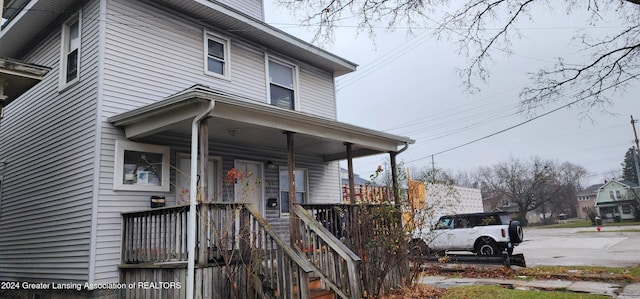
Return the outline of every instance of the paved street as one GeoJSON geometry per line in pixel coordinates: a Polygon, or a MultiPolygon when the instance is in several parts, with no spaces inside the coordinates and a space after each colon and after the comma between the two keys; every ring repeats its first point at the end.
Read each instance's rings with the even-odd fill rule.
{"type": "Polygon", "coordinates": [[[581,266],[605,266],[614,267],[635,266],[640,264],[640,232],[614,232],[618,230],[640,229],[640,226],[615,226],[612,224],[602,227],[602,232],[597,232],[595,227],[579,228],[525,228],[525,241],[515,249],[513,253],[523,253],[526,260],[527,266],[552,265],[581,266]]]}

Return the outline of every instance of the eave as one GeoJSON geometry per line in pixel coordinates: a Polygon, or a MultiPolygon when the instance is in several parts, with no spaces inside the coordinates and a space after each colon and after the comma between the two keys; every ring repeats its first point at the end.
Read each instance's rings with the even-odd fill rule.
{"type": "Polygon", "coordinates": [[[139,139],[163,132],[188,134],[192,118],[209,105],[209,101],[215,101],[215,107],[210,114],[210,140],[221,142],[275,149],[286,148],[283,132],[296,132],[296,153],[319,155],[326,161],[347,159],[345,143],[352,144],[353,157],[358,157],[383,153],[396,152],[415,141],[409,138],[390,134],[304,113],[282,109],[266,104],[243,99],[198,85],[156,103],[114,116],[108,119],[114,126],[123,128],[127,139],[139,139]],[[236,130],[237,134],[228,134],[231,129],[236,130]]]}
{"type": "Polygon", "coordinates": [[[0,57],[0,106],[5,106],[17,98],[32,87],[41,81],[48,72],[49,72],[50,68],[22,62],[15,60],[0,57]]]}

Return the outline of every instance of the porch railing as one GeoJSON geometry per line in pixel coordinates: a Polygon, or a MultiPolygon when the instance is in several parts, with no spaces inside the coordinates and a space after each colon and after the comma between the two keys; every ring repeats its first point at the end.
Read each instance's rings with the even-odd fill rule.
{"type": "Polygon", "coordinates": [[[186,231],[188,220],[189,206],[175,206],[177,207],[155,209],[146,211],[127,213],[123,213],[122,252],[121,263],[128,264],[157,262],[178,262],[187,260],[186,231]]]}
{"type": "Polygon", "coordinates": [[[332,290],[338,295],[343,298],[361,298],[360,269],[360,258],[326,228],[322,225],[317,225],[318,223],[309,212],[299,205],[294,205],[293,209],[299,229],[300,234],[297,238],[297,247],[305,254],[316,270],[316,275],[319,275],[332,290]]]}
{"type": "MultiPolygon", "coordinates": [[[[198,205],[196,261],[199,267],[233,266],[240,263],[248,268],[247,275],[252,275],[240,281],[250,282],[253,292],[260,297],[293,298],[309,298],[309,274],[314,271],[312,264],[284,243],[269,227],[265,219],[245,204],[237,203],[207,203],[198,205]]],[[[123,214],[122,264],[147,264],[156,265],[166,263],[187,263],[186,230],[188,219],[189,206],[178,206],[123,214]]]]}

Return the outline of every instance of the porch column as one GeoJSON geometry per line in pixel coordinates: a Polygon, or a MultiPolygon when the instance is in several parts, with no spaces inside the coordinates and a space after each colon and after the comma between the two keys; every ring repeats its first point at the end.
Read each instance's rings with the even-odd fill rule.
{"type": "Polygon", "coordinates": [[[393,190],[394,202],[395,207],[399,209],[401,207],[399,191],[398,180],[397,169],[396,160],[397,152],[390,152],[390,159],[392,179],[392,186],[393,190]]]}
{"type": "Polygon", "coordinates": [[[355,189],[354,174],[353,169],[353,165],[352,144],[350,143],[344,143],[346,146],[347,153],[348,171],[348,177],[350,200],[350,204],[356,204],[355,189]]]}
{"type": "Polygon", "coordinates": [[[289,208],[290,216],[289,214],[290,230],[290,245],[293,249],[296,245],[296,241],[299,240],[299,228],[293,212],[294,205],[296,198],[295,175],[295,166],[294,143],[294,132],[284,132],[287,136],[288,165],[288,172],[289,208]]]}
{"type": "MultiPolygon", "coordinates": [[[[208,154],[209,150],[208,145],[208,118],[205,118],[200,121],[199,128],[199,145],[200,163],[199,167],[200,171],[199,188],[200,193],[199,230],[199,234],[200,246],[198,246],[198,264],[206,264],[208,259],[206,247],[202,244],[206,244],[207,236],[206,234],[208,230],[207,227],[208,223],[207,208],[204,204],[208,202],[208,188],[207,184],[208,180],[208,154]]],[[[190,157],[197,160],[198,157],[190,157]]]]}
{"type": "Polygon", "coordinates": [[[197,161],[200,137],[199,136],[200,122],[209,115],[215,106],[215,101],[210,101],[208,107],[201,113],[195,116],[192,122],[191,131],[191,147],[190,176],[189,211],[187,229],[187,257],[186,292],[186,298],[194,298],[195,270],[195,257],[197,246],[196,237],[197,239],[196,230],[197,222],[196,218],[197,202],[197,161]]]}

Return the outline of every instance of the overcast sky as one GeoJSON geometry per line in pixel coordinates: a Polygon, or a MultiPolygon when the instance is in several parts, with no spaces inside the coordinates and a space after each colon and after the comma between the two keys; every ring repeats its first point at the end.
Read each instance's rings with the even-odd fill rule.
{"type": "MultiPolygon", "coordinates": [[[[568,54],[570,63],[584,63],[571,39],[577,29],[597,34],[613,33],[620,29],[614,16],[603,15],[603,20],[591,27],[581,14],[568,15],[562,10],[557,13],[542,10],[533,12],[535,23],[520,23],[522,39],[513,40],[512,55],[495,55],[490,81],[480,85],[481,93],[472,95],[465,93],[455,69],[465,67],[466,58],[458,55],[453,42],[433,38],[431,29],[416,30],[412,36],[403,29],[397,29],[392,33],[380,28],[374,41],[365,34],[356,37],[356,29],[348,26],[338,28],[334,44],[323,48],[359,65],[357,72],[337,78],[338,120],[345,122],[412,138],[417,141],[397,158],[414,168],[431,167],[431,155],[441,152],[510,127],[527,120],[526,116],[517,113],[519,99],[517,94],[529,81],[527,73],[536,72],[542,65],[551,67],[557,56],[568,54]]],[[[598,110],[591,111],[587,120],[577,109],[564,109],[487,139],[434,156],[435,166],[449,170],[468,170],[505,161],[511,156],[527,160],[534,156],[568,162],[583,166],[590,172],[589,183],[601,182],[607,172],[619,168],[627,149],[633,145],[633,134],[629,115],[640,118],[640,82],[636,81],[632,87],[614,97],[614,105],[607,108],[608,114],[598,110]]],[[[311,41],[312,35],[310,29],[298,26],[298,22],[290,12],[274,6],[270,0],[265,0],[266,22],[306,41],[311,41]]],[[[354,163],[355,172],[366,178],[381,164],[388,159],[388,155],[356,159],[354,163]]],[[[549,111],[567,102],[546,106],[549,111]]]]}

